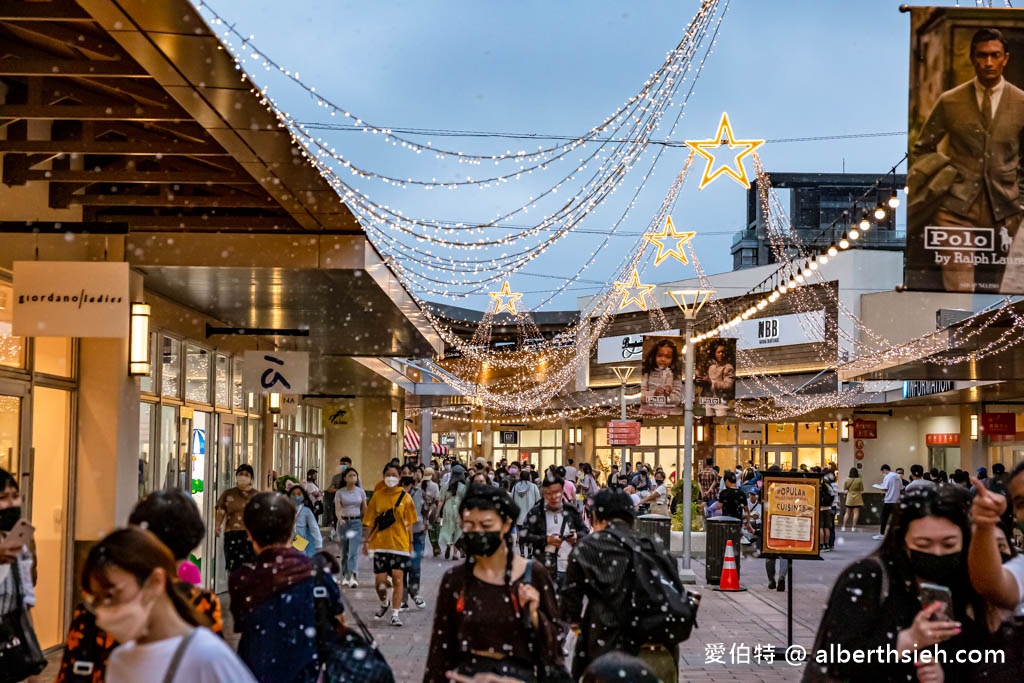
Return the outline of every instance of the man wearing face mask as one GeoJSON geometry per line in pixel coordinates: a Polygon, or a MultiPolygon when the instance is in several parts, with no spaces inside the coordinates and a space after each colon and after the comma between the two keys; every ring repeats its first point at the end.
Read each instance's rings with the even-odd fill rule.
{"type": "Polygon", "coordinates": [[[233,572],[244,564],[254,560],[255,556],[244,525],[243,515],[246,505],[258,492],[253,485],[254,471],[250,464],[242,464],[236,470],[236,486],[224,491],[219,498],[216,505],[215,533],[220,537],[223,527],[224,541],[225,565],[228,572],[233,572]]]}
{"type": "Polygon", "coordinates": [[[549,476],[544,479],[541,488],[543,500],[533,507],[527,517],[523,541],[533,547],[534,558],[541,560],[550,573],[556,576],[556,582],[559,587],[563,584],[569,556],[579,539],[586,535],[588,531],[581,514],[575,507],[566,505],[563,496],[563,479],[549,476]]]}
{"type": "Polygon", "coordinates": [[[366,509],[363,520],[364,534],[363,552],[366,556],[372,549],[376,591],[380,601],[380,607],[374,614],[375,619],[382,619],[391,608],[390,625],[401,627],[400,608],[403,599],[404,579],[412,553],[412,529],[418,519],[413,500],[401,486],[400,469],[396,464],[390,463],[383,470],[383,481],[377,485],[366,509]],[[389,601],[387,579],[390,575],[393,587],[391,599],[389,601]]]}
{"type": "Polygon", "coordinates": [[[426,602],[419,594],[422,560],[425,547],[425,534],[426,528],[423,509],[424,503],[424,490],[417,485],[416,476],[409,465],[404,465],[401,470],[400,485],[413,501],[417,517],[411,529],[412,533],[412,555],[405,576],[406,597],[401,604],[402,609],[408,609],[408,598],[411,597],[416,607],[422,609],[426,607],[426,602]]]}
{"type": "Polygon", "coordinates": [[[339,468],[336,473],[331,478],[328,488],[323,492],[324,512],[324,525],[330,527],[332,540],[335,537],[336,531],[337,520],[334,509],[334,497],[339,490],[345,487],[345,483],[344,479],[345,473],[352,463],[351,458],[344,456],[340,458],[339,468]]]}

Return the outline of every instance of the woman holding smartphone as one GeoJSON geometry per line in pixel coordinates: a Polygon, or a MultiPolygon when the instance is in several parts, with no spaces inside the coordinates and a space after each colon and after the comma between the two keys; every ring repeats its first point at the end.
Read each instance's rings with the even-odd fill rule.
{"type": "MultiPolygon", "coordinates": [[[[4,469],[0,469],[0,617],[6,617],[20,609],[30,610],[35,604],[35,594],[34,585],[36,573],[33,554],[30,550],[31,539],[29,535],[12,541],[15,536],[23,536],[25,532],[21,527],[30,528],[18,524],[22,517],[22,502],[18,484],[13,475],[4,469]]],[[[29,676],[26,680],[30,683],[38,680],[38,676],[29,676]]],[[[0,643],[1,648],[6,643],[0,643]]]]}
{"type": "Polygon", "coordinates": [[[803,681],[839,680],[879,682],[917,680],[923,683],[973,681],[976,665],[956,663],[956,651],[984,648],[985,604],[969,584],[967,560],[971,529],[968,518],[969,492],[961,487],[950,485],[910,490],[902,496],[895,519],[878,550],[844,570],[837,579],[815,641],[814,651],[828,650],[830,646],[840,646],[848,651],[897,650],[907,659],[906,663],[885,661],[815,664],[812,651],[803,681]],[[946,651],[946,663],[914,664],[914,653],[935,648],[946,651]]]}

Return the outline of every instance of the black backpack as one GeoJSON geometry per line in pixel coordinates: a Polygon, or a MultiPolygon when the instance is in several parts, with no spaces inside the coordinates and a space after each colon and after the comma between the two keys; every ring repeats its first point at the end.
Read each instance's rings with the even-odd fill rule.
{"type": "Polygon", "coordinates": [[[820,484],[820,507],[831,507],[835,500],[835,495],[830,485],[823,481],[820,484]]]}
{"type": "Polygon", "coordinates": [[[646,644],[661,644],[671,651],[680,643],[688,639],[696,623],[697,605],[683,585],[678,573],[675,560],[667,553],[662,544],[648,537],[638,536],[626,537],[609,529],[605,531],[630,550],[634,580],[628,603],[628,613],[623,615],[626,626],[623,631],[627,640],[626,646],[634,652],[646,644]]]}

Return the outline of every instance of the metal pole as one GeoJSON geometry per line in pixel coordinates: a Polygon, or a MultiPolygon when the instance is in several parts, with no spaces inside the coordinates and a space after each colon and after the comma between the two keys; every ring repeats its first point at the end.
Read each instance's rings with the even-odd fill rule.
{"type": "Polygon", "coordinates": [[[685,369],[684,382],[684,403],[685,407],[684,420],[683,507],[683,551],[682,566],[684,570],[689,570],[691,565],[692,483],[693,451],[692,439],[693,435],[694,369],[694,350],[691,344],[691,316],[687,311],[684,320],[685,369]]]}
{"type": "Polygon", "coordinates": [[[790,558],[788,563],[787,572],[788,583],[787,588],[788,594],[787,599],[788,603],[787,620],[787,647],[791,647],[793,643],[793,570],[794,559],[790,558]]]}
{"type": "MultiPolygon", "coordinates": [[[[622,380],[620,390],[620,418],[623,422],[627,419],[626,404],[626,380],[624,376],[622,380]]],[[[620,455],[620,469],[625,466],[627,455],[626,457],[627,447],[622,445],[620,455]]]]}

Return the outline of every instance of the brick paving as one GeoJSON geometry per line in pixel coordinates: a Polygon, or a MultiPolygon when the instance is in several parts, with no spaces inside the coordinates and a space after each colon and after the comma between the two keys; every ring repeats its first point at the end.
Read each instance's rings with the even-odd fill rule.
{"type": "MultiPolygon", "coordinates": [[[[697,559],[692,563],[703,598],[696,630],[680,649],[680,681],[721,683],[729,681],[780,683],[799,680],[803,668],[788,665],[784,660],[787,627],[786,594],[768,590],[763,560],[744,557],[741,564],[741,584],[747,591],[735,593],[721,593],[704,584],[704,564],[697,559]],[[774,645],[776,660],[772,663],[755,660],[755,646],[774,645]],[[709,660],[709,654],[715,649],[721,653],[721,663],[709,660]]],[[[360,558],[360,587],[343,589],[347,604],[357,611],[371,629],[399,682],[422,680],[428,649],[436,593],[442,574],[454,561],[431,557],[429,547],[423,565],[422,594],[428,603],[425,609],[411,608],[403,612],[404,627],[393,627],[372,618],[378,603],[374,592],[369,558],[360,558]]],[[[836,576],[846,565],[874,550],[878,542],[870,539],[875,530],[863,527],[856,533],[840,533],[836,551],[824,554],[824,561],[803,561],[794,563],[794,644],[809,649],[836,576]]],[[[53,681],[57,670],[51,665],[41,678],[45,682],[53,681]]],[[[230,637],[228,642],[237,643],[237,637],[230,637]]]]}

